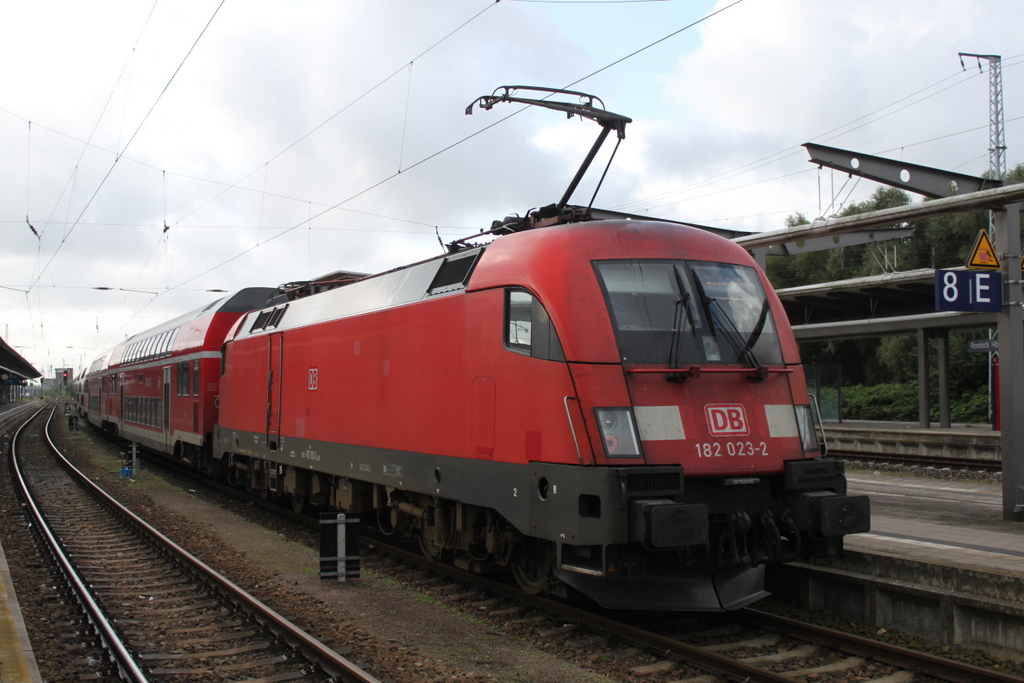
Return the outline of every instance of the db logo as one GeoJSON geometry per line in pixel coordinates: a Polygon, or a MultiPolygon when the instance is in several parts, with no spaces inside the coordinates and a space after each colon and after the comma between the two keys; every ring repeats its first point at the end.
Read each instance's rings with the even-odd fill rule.
{"type": "Polygon", "coordinates": [[[738,436],[750,434],[744,408],[741,404],[718,404],[704,406],[710,433],[717,436],[738,436]]]}
{"type": "Polygon", "coordinates": [[[310,368],[308,371],[308,390],[312,391],[318,389],[318,368],[310,368]]]}

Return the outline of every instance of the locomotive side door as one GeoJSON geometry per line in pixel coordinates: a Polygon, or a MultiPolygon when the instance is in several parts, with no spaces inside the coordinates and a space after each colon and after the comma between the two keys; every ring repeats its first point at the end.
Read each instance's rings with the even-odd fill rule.
{"type": "Polygon", "coordinates": [[[268,387],[267,410],[267,442],[270,450],[277,450],[279,441],[283,354],[283,333],[275,333],[268,336],[268,387]]]}

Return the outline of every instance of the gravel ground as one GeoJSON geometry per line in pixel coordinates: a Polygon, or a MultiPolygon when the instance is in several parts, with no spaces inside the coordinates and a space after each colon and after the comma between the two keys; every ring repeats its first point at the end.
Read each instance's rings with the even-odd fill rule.
{"type": "MultiPolygon", "coordinates": [[[[320,581],[313,533],[242,503],[227,501],[215,494],[194,491],[176,477],[144,471],[135,483],[118,479],[119,449],[88,429],[67,435],[65,420],[54,422],[68,455],[103,486],[141,516],[239,585],[369,670],[380,679],[399,683],[427,681],[551,681],[561,683],[616,681],[672,681],[682,672],[642,677],[629,670],[638,663],[636,654],[616,656],[616,646],[591,637],[563,640],[539,638],[535,630],[512,623],[486,620],[420,591],[374,561],[365,563],[362,579],[344,584],[320,581]]],[[[5,476],[0,492],[3,545],[12,561],[12,572],[45,680],[70,680],[66,642],[57,637],[67,619],[45,578],[38,576],[39,564],[5,476]]],[[[894,471],[921,476],[960,479],[995,478],[999,475],[956,470],[848,462],[849,469],[894,471]]]]}
{"type": "Polygon", "coordinates": [[[265,512],[246,510],[243,503],[230,510],[203,500],[197,492],[175,486],[169,480],[144,470],[136,483],[119,479],[119,449],[87,429],[69,435],[61,419],[56,429],[70,458],[112,494],[161,531],[282,614],[359,663],[368,663],[367,669],[382,680],[391,679],[398,683],[428,681],[463,681],[591,683],[613,680],[547,652],[510,629],[503,629],[404,586],[382,572],[364,569],[361,579],[343,584],[319,580],[317,554],[300,537],[304,532],[282,522],[279,530],[249,521],[246,517],[274,525],[265,512]]]}

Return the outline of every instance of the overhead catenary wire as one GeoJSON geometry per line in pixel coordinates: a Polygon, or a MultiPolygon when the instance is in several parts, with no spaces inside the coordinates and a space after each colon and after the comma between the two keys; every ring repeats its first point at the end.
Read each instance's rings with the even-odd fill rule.
{"type": "Polygon", "coordinates": [[[182,216],[177,220],[183,220],[211,203],[228,191],[238,186],[266,164],[271,163],[305,140],[403,72],[407,67],[433,50],[481,16],[487,11],[496,5],[499,0],[494,0],[415,56],[412,60],[405,62],[397,69],[355,98],[321,122],[275,154],[258,167],[251,171],[234,183],[228,185],[221,192],[182,216]]]}
{"type": "Polygon", "coordinates": [[[40,235],[30,221],[31,203],[31,120],[28,123],[28,136],[26,162],[26,223],[31,231],[38,239],[40,235]]]}
{"type": "MultiPolygon", "coordinates": [[[[69,186],[73,187],[73,182],[86,152],[91,147],[91,142],[97,131],[115,94],[120,83],[133,59],[139,43],[152,17],[159,0],[155,0],[137,36],[128,58],[125,62],[90,132],[88,139],[84,141],[68,137],[82,144],[82,149],[72,171],[61,192],[56,199],[49,215],[43,226],[44,233],[69,186]]],[[[70,214],[71,199],[69,195],[68,206],[68,211],[70,214]]],[[[57,132],[47,128],[51,132],[57,132]]]]}
{"type": "MultiPolygon", "coordinates": [[[[700,199],[777,181],[812,172],[813,168],[809,167],[803,170],[777,175],[738,185],[734,185],[693,197],[663,203],[650,206],[645,210],[650,211],[688,201],[700,199]]],[[[879,155],[889,154],[897,150],[931,143],[987,129],[987,126],[979,126],[948,134],[915,142],[907,143],[901,146],[875,152],[879,155]]],[[[951,167],[950,170],[957,170],[988,156],[983,154],[951,167]]],[[[783,159],[804,153],[802,147],[792,149],[783,159]]],[[[750,170],[756,170],[770,165],[776,161],[781,161],[781,158],[777,160],[770,160],[750,170]]],[[[1024,120],[1024,115],[1007,119],[1007,123],[1024,120]]],[[[612,208],[620,210],[633,204],[624,204],[612,208]]],[[[772,213],[789,214],[790,210],[772,213]]],[[[754,214],[748,217],[758,217],[766,214],[754,214]]],[[[698,183],[688,187],[700,186],[702,184],[698,183]]],[[[672,194],[676,191],[669,191],[667,195],[672,194]]],[[[761,161],[772,158],[768,156],[761,161]]],[[[819,215],[822,210],[819,204],[819,215]]]]}
{"type": "MultiPolygon", "coordinates": [[[[909,94],[893,102],[822,133],[809,138],[810,141],[829,142],[853,131],[880,120],[937,95],[974,77],[962,78],[963,71],[958,71],[926,87],[909,94]],[[869,121],[864,120],[931,89],[949,80],[958,77],[962,77],[956,84],[935,92],[869,121]],[[859,126],[849,127],[861,121],[866,121],[859,126]]],[[[639,206],[650,202],[703,187],[756,170],[799,154],[805,152],[800,145],[795,144],[749,163],[723,172],[679,188],[629,202],[619,205],[614,208],[623,209],[639,206]]],[[[649,209],[661,208],[680,202],[668,202],[649,207],[649,209]]],[[[700,195],[684,201],[701,198],[707,195],[700,195]]]]}
{"type": "Polygon", "coordinates": [[[509,2],[516,2],[540,4],[559,4],[578,5],[595,4],[599,5],[618,4],[634,4],[645,3],[670,2],[674,0],[505,0],[509,2]]]}
{"type": "MultiPolygon", "coordinates": [[[[266,194],[266,173],[268,167],[264,166],[265,175],[264,182],[264,190],[263,197],[264,199],[270,196],[274,196],[266,194]]],[[[330,207],[336,210],[342,210],[351,211],[346,207],[338,205],[340,204],[335,204],[330,207]]],[[[298,201],[303,201],[310,205],[316,205],[316,203],[311,202],[307,199],[289,198],[298,201]]],[[[120,150],[117,154],[117,158],[120,159],[126,158],[122,155],[124,155],[124,150],[120,150]]],[[[225,227],[233,230],[236,226],[208,226],[214,228],[221,227],[225,227]]],[[[89,225],[86,223],[84,223],[79,220],[72,225],[89,225]]],[[[261,216],[260,225],[262,226],[263,222],[262,215],[262,204],[261,207],[261,216]]],[[[258,191],[256,190],[250,190],[247,188],[238,188],[248,191],[258,191]]],[[[399,167],[400,171],[402,168],[401,161],[400,159],[399,167]]],[[[326,229],[319,226],[318,225],[317,229],[326,229]]],[[[725,192],[730,190],[722,190],[719,192],[725,192]]],[[[426,223],[421,223],[424,225],[433,225],[426,223]]],[[[742,185],[739,187],[744,187],[747,185],[742,185]]],[[[65,225],[67,225],[67,221],[65,221],[65,225]]],[[[170,284],[170,280],[168,280],[168,284],[170,284]]],[[[914,143],[917,144],[924,144],[922,143],[914,143]]],[[[311,220],[311,216],[310,218],[306,220],[311,220]]],[[[374,215],[373,213],[368,215],[374,215]]],[[[165,212],[166,215],[166,209],[165,212]]]]}
{"type": "MultiPolygon", "coordinates": [[[[818,135],[809,138],[810,141],[828,142],[909,108],[973,79],[977,73],[964,78],[962,69],[906,96],[818,135]],[[876,115],[958,77],[957,82],[948,86],[912,101],[903,106],[876,117],[876,115]]],[[[802,146],[794,145],[746,164],[678,188],[618,205],[612,208],[623,210],[641,206],[658,200],[704,187],[753,171],[804,153],[802,146]]],[[[986,125],[965,130],[876,152],[874,154],[886,154],[898,149],[925,144],[987,128],[986,125]]],[[[716,191],[674,201],[654,204],[642,210],[649,211],[684,202],[697,200],[721,193],[716,191]]],[[[1016,55],[1004,61],[1003,67],[1021,65],[1024,55],[1016,55]],[[1020,61],[1010,62],[1015,59],[1020,61]]],[[[785,174],[765,181],[788,177],[793,174],[785,174]]],[[[1020,116],[1008,119],[1007,123],[1024,118],[1020,116]]],[[[731,188],[738,189],[758,183],[751,183],[731,188]]]]}
{"type": "Polygon", "coordinates": [[[407,132],[412,90],[412,75],[414,62],[410,62],[408,66],[409,75],[408,76],[405,107],[402,126],[400,150],[399,149],[398,171],[401,173],[407,132]]]}
{"type": "MultiPolygon", "coordinates": [[[[517,110],[487,126],[445,147],[398,172],[390,175],[339,202],[328,207],[311,218],[317,218],[329,212],[343,207],[343,205],[375,189],[397,177],[402,172],[406,172],[456,147],[516,115],[523,110],[517,110]]],[[[742,0],[737,1],[718,10],[686,26],[671,33],[664,37],[628,54],[624,57],[616,60],[601,68],[565,86],[569,88],[628,59],[684,31],[697,25],[711,17],[739,4],[742,0]]],[[[253,247],[244,250],[192,277],[181,282],[180,285],[187,284],[224,266],[253,251],[253,247]]],[[[261,244],[265,244],[287,234],[296,228],[300,227],[303,223],[298,223],[289,228],[282,231],[261,244]]],[[[803,150],[798,149],[789,152],[786,156],[791,156],[799,153],[803,150]]],[[[780,176],[787,177],[810,171],[806,170],[780,176]]],[[[780,154],[785,154],[787,149],[765,158],[769,159],[780,154]]],[[[898,103],[917,93],[913,93],[897,101],[898,103]]],[[[826,135],[838,129],[833,129],[823,134],[826,135]]],[[[940,83],[951,77],[945,77],[940,83]]],[[[858,117],[855,122],[865,117],[858,117]]],[[[731,190],[722,190],[715,193],[731,190]]]]}
{"type": "MultiPolygon", "coordinates": [[[[340,207],[396,178],[400,175],[426,163],[501,124],[528,108],[523,107],[444,147],[408,166],[388,176],[318,213],[312,218],[317,218],[340,207]]],[[[706,21],[743,2],[743,0],[736,0],[732,3],[713,12],[652,42],[565,86],[566,89],[584,81],[706,21]]],[[[234,255],[228,259],[180,283],[186,284],[226,265],[251,252],[256,247],[252,247],[234,255]]],[[[264,244],[280,237],[301,226],[301,222],[267,240],[264,244]]],[[[399,72],[395,71],[387,80],[399,72]]],[[[303,139],[314,131],[310,131],[303,139]]]]}
{"type": "Polygon", "coordinates": [[[73,232],[78,220],[82,218],[112,173],[125,150],[129,147],[143,127],[168,89],[223,6],[226,0],[221,0],[211,16],[166,83],[124,146],[117,153],[113,162],[85,205],[76,220],[58,244],[50,258],[35,279],[33,286],[37,283],[73,232]]]}

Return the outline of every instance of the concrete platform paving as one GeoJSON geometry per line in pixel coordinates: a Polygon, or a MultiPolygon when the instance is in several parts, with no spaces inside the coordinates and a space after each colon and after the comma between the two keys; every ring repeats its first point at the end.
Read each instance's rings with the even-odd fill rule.
{"type": "Polygon", "coordinates": [[[13,585],[6,557],[0,544],[0,573],[2,577],[0,584],[0,683],[41,683],[41,678],[13,585]]]}

